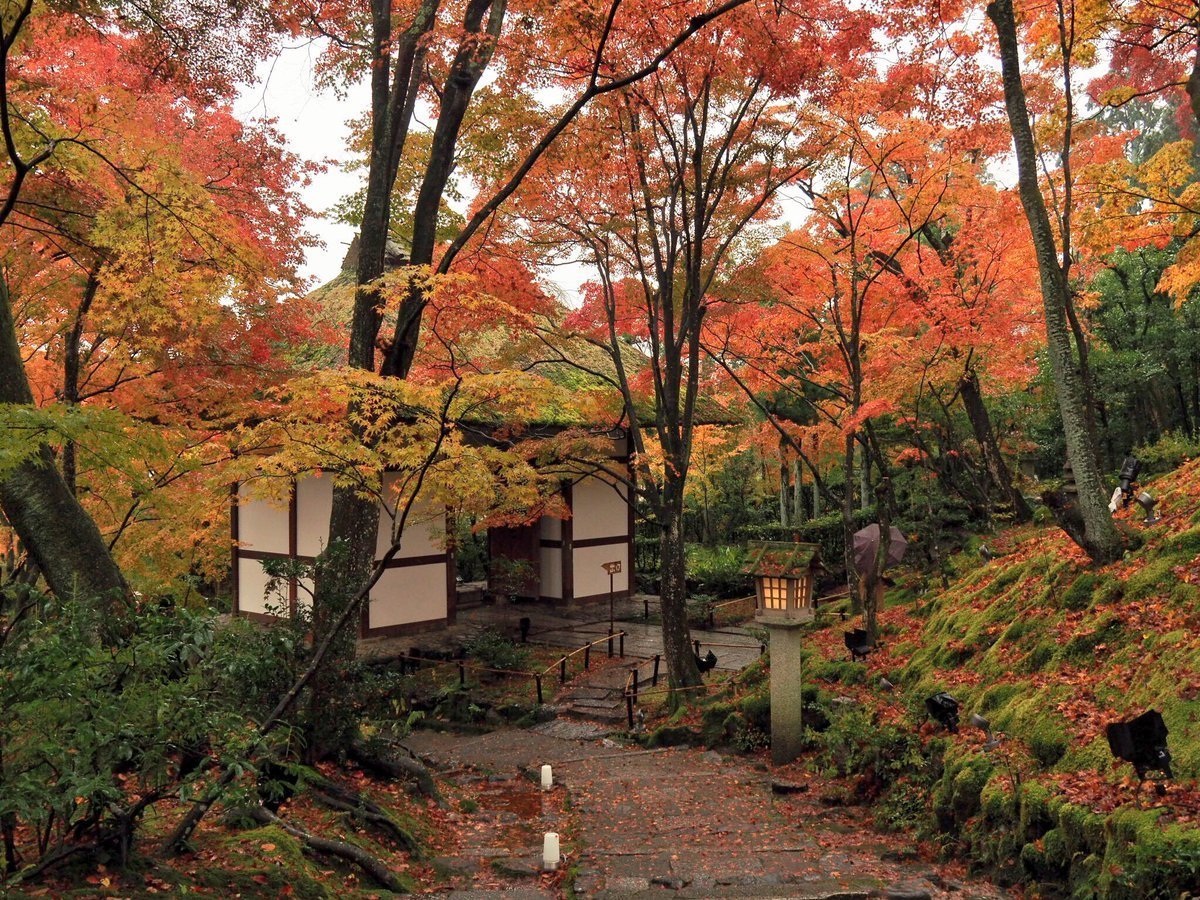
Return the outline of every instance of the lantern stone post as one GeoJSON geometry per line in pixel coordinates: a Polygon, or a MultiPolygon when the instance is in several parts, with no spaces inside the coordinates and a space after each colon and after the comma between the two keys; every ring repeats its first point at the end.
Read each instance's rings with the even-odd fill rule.
{"type": "Polygon", "coordinates": [[[814,620],[813,594],[814,576],[817,566],[817,545],[798,542],[758,542],[750,545],[746,571],[755,579],[756,621],[768,628],[770,664],[771,753],[773,764],[783,765],[799,757],[803,747],[803,686],[802,672],[803,626],[814,620]]]}

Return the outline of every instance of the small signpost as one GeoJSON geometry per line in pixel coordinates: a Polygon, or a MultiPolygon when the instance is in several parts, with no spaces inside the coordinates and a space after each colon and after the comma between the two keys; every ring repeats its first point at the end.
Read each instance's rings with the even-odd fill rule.
{"type": "Polygon", "coordinates": [[[616,560],[601,564],[603,569],[608,573],[610,582],[610,617],[608,649],[608,655],[611,659],[613,655],[613,644],[612,637],[614,633],[614,576],[622,572],[622,561],[616,560]]]}

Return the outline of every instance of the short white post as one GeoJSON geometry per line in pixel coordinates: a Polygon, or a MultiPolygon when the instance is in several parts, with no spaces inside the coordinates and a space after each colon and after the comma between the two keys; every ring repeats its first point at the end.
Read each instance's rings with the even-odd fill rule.
{"type": "Polygon", "coordinates": [[[553,785],[552,765],[547,764],[541,766],[540,784],[543,791],[547,791],[551,789],[553,785]]]}
{"type": "Polygon", "coordinates": [[[547,871],[553,871],[557,869],[560,861],[560,856],[559,837],[558,833],[550,832],[544,834],[543,853],[543,868],[547,871]]]}

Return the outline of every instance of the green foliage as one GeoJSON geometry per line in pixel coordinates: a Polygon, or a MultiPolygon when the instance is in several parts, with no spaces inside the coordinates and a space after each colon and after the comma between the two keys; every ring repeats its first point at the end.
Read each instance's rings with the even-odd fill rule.
{"type": "Polygon", "coordinates": [[[1189,436],[1184,432],[1176,430],[1161,435],[1156,441],[1136,447],[1133,452],[1143,462],[1143,477],[1149,474],[1166,472],[1176,468],[1183,463],[1200,455],[1200,441],[1189,436]]]}
{"type": "Polygon", "coordinates": [[[491,668],[510,671],[525,671],[528,665],[530,653],[528,648],[513,641],[491,628],[484,628],[474,633],[464,641],[463,648],[469,657],[491,668]]]}
{"type": "Polygon", "coordinates": [[[745,563],[745,551],[742,547],[726,545],[711,547],[691,543],[687,548],[687,576],[689,591],[695,594],[708,595],[721,600],[747,596],[752,590],[751,577],[742,573],[745,563]]]}
{"type": "Polygon", "coordinates": [[[209,748],[220,741],[226,766],[252,771],[239,756],[234,733],[245,734],[241,687],[228,681],[228,673],[249,670],[245,647],[218,635],[215,616],[154,604],[127,609],[105,623],[120,638],[106,646],[96,638],[98,623],[88,605],[80,601],[58,603],[35,595],[5,597],[9,629],[0,651],[0,746],[5,747],[0,780],[0,815],[49,836],[46,852],[77,844],[98,860],[123,864],[143,815],[161,797],[176,796],[186,800],[207,768],[209,748]]]}

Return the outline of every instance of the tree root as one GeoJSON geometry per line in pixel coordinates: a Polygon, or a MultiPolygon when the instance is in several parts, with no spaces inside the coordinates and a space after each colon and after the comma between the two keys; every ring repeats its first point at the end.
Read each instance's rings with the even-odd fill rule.
{"type": "Polygon", "coordinates": [[[392,818],[385,809],[359,793],[346,789],[330,781],[324,780],[310,785],[310,794],[315,801],[328,808],[346,813],[358,821],[375,828],[391,838],[406,850],[412,852],[420,850],[418,841],[392,818]]]}
{"type": "Polygon", "coordinates": [[[319,837],[285,821],[264,807],[258,806],[240,811],[246,816],[263,825],[274,824],[299,840],[306,850],[331,855],[356,865],[378,885],[396,893],[408,893],[408,889],[395,873],[390,870],[385,863],[361,848],[350,843],[319,837]]]}
{"type": "Polygon", "coordinates": [[[432,799],[444,809],[447,805],[428,769],[418,761],[409,757],[392,754],[385,755],[377,752],[362,741],[354,741],[349,748],[349,756],[366,770],[385,777],[410,781],[418,794],[432,799]]]}

